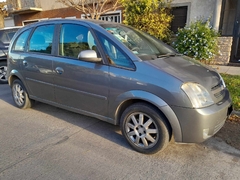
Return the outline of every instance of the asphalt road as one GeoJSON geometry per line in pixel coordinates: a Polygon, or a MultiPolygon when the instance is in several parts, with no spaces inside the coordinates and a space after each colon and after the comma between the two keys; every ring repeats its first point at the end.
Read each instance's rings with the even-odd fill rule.
{"type": "Polygon", "coordinates": [[[172,142],[169,145],[163,152],[152,155],[143,155],[132,150],[122,136],[118,127],[95,119],[70,112],[41,103],[36,103],[32,109],[20,110],[13,105],[10,89],[7,85],[0,85],[0,180],[61,180],[72,179],[81,180],[86,179],[95,180],[99,179],[103,180],[112,179],[182,179],[239,179],[240,175],[240,152],[224,143],[221,139],[211,138],[207,141],[201,144],[176,144],[172,142]]]}

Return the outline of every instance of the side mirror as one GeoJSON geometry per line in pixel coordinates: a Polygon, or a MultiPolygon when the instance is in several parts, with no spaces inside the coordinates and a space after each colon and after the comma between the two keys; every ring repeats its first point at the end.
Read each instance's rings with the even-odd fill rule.
{"type": "Polygon", "coordinates": [[[78,55],[78,59],[85,60],[83,61],[96,62],[101,62],[102,59],[97,57],[97,55],[96,51],[92,50],[85,50],[81,51],[78,55]]]}

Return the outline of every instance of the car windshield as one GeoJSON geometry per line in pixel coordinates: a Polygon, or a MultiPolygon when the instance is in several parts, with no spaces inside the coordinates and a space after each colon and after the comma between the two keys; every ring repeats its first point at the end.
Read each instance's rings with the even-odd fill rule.
{"type": "Polygon", "coordinates": [[[101,24],[102,27],[112,34],[120,41],[128,47],[132,52],[138,56],[143,60],[146,60],[159,58],[165,56],[173,55],[177,54],[175,50],[169,47],[161,41],[141,31],[137,30],[133,28],[118,24],[101,24]]]}

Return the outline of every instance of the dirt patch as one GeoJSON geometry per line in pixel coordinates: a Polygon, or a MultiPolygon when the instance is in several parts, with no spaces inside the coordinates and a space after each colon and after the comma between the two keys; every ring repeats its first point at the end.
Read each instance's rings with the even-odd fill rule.
{"type": "Polygon", "coordinates": [[[234,147],[235,148],[240,150],[240,116],[236,115],[231,115],[227,120],[224,126],[223,127],[215,136],[220,138],[226,142],[228,144],[234,147]]]}

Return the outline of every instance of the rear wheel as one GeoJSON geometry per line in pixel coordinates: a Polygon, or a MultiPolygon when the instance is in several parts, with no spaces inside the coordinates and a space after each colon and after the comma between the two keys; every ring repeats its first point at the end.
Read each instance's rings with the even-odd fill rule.
{"type": "Polygon", "coordinates": [[[20,80],[17,79],[13,81],[12,88],[12,93],[13,99],[15,103],[18,108],[23,109],[30,108],[32,105],[32,101],[29,99],[28,94],[23,84],[20,80]]]}
{"type": "Polygon", "coordinates": [[[7,62],[5,61],[1,62],[0,63],[0,84],[6,84],[8,82],[7,79],[6,75],[7,73],[7,62]]]}
{"type": "Polygon", "coordinates": [[[132,105],[125,110],[121,118],[121,129],[122,133],[132,147],[134,149],[139,152],[147,154],[152,154],[164,149],[167,145],[170,139],[170,136],[168,124],[166,122],[165,118],[161,116],[154,107],[144,103],[138,103],[132,105]]]}

